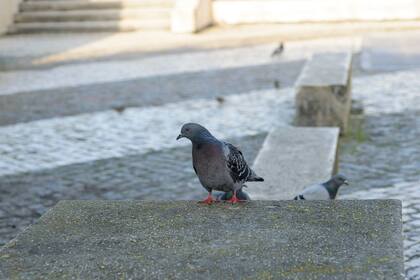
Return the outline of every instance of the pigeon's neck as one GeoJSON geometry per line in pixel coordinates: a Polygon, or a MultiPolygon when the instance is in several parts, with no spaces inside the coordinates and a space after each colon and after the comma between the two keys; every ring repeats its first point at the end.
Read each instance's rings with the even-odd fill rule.
{"type": "Polygon", "coordinates": [[[198,134],[192,139],[193,144],[198,145],[208,144],[215,143],[219,143],[220,141],[215,138],[209,131],[203,131],[198,134]]]}

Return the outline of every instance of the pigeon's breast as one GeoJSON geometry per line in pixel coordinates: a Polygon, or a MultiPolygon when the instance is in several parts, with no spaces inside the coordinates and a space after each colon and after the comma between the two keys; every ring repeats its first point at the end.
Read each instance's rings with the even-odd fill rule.
{"type": "Polygon", "coordinates": [[[195,151],[193,153],[193,162],[197,172],[200,181],[204,187],[216,190],[226,191],[230,191],[233,186],[233,181],[228,172],[226,164],[226,160],[222,148],[216,145],[202,145],[204,146],[195,147],[195,151]]]}

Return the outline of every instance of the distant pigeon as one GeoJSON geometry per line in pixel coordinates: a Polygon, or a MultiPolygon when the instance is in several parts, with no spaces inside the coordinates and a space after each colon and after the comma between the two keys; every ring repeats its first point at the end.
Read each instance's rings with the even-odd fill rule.
{"type": "Polygon", "coordinates": [[[304,190],[301,194],[296,196],[293,200],[334,200],[337,195],[339,187],[344,184],[348,186],[348,181],[346,177],[342,174],[338,174],[334,176],[329,180],[321,184],[313,185],[306,188],[304,190]]]}
{"type": "MultiPolygon", "coordinates": [[[[244,191],[243,192],[243,188],[240,189],[236,191],[238,192],[236,193],[237,197],[240,201],[250,201],[251,199],[249,195],[244,191]]],[[[231,199],[233,195],[233,192],[231,191],[229,192],[227,192],[219,194],[216,198],[217,201],[227,201],[231,199]]]]}
{"type": "Polygon", "coordinates": [[[225,98],[221,96],[217,96],[216,99],[219,104],[221,104],[225,102],[225,98]]]}
{"type": "Polygon", "coordinates": [[[248,166],[240,150],[231,144],[226,142],[220,141],[213,136],[205,127],[195,123],[186,123],[182,128],[177,140],[184,137],[192,141],[192,153],[193,167],[202,185],[209,193],[207,198],[201,202],[210,204],[214,201],[212,197],[212,190],[226,192],[233,191],[233,197],[227,201],[233,203],[240,201],[237,196],[237,191],[241,189],[246,181],[264,181],[264,179],[256,175],[254,171],[248,166]]]}
{"type": "Polygon", "coordinates": [[[271,55],[271,57],[273,57],[281,55],[284,50],[284,46],[283,42],[280,42],[278,47],[275,49],[271,55]]]}

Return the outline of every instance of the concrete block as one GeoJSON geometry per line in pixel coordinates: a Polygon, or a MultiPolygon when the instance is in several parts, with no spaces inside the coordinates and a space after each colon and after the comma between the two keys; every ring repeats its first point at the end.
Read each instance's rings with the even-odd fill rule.
{"type": "Polygon", "coordinates": [[[307,186],[315,183],[324,181],[330,178],[335,169],[339,132],[338,128],[314,128],[292,127],[281,127],[275,129],[269,133],[257,157],[254,162],[253,168],[259,176],[263,177],[266,181],[255,183],[247,183],[248,187],[246,190],[250,195],[252,199],[263,200],[290,200],[307,186]]]}
{"type": "Polygon", "coordinates": [[[170,202],[123,201],[63,201],[43,216],[39,221],[6,245],[0,252],[0,279],[357,279],[402,279],[403,261],[401,226],[401,202],[396,200],[366,200],[362,201],[283,201],[255,201],[238,205],[222,203],[208,206],[186,201],[170,202]]]}
{"type": "Polygon", "coordinates": [[[314,55],[305,65],[296,83],[296,124],[299,126],[337,126],[341,128],[341,133],[344,135],[347,129],[349,115],[351,107],[351,72],[352,52],[344,52],[342,53],[323,53],[314,55]]]}
{"type": "Polygon", "coordinates": [[[22,0],[2,0],[0,3],[0,35],[6,33],[8,29],[13,22],[14,16],[18,11],[19,5],[21,1],[22,0]]]}
{"type": "Polygon", "coordinates": [[[171,28],[172,32],[179,33],[193,33],[199,31],[204,28],[212,24],[212,11],[211,0],[177,0],[174,8],[171,14],[171,28]]]}

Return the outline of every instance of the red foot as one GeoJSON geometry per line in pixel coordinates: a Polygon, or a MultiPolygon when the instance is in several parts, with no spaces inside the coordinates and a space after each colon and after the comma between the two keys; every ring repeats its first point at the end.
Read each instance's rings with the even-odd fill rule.
{"type": "Polygon", "coordinates": [[[199,202],[200,203],[208,204],[209,205],[213,203],[214,201],[211,194],[209,193],[208,197],[205,199],[199,202]]]}
{"type": "Polygon", "coordinates": [[[230,199],[226,201],[231,203],[233,204],[238,203],[241,201],[237,198],[236,193],[235,191],[231,199],[230,199]]]}

